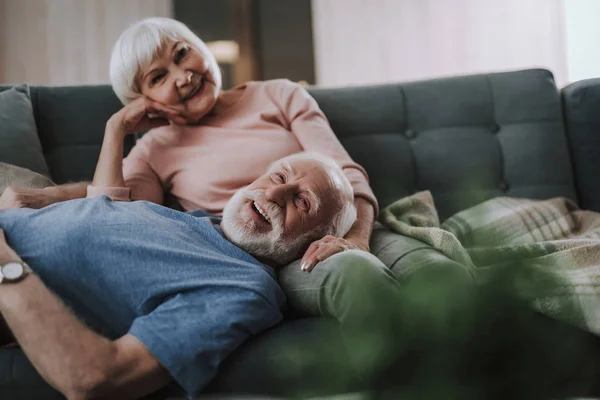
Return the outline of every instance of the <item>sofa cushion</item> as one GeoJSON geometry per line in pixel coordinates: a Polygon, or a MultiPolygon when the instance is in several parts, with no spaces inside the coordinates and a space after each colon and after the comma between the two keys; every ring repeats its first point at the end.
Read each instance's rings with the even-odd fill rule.
{"type": "Polygon", "coordinates": [[[594,78],[573,83],[562,90],[562,102],[565,116],[565,120],[571,151],[576,178],[580,206],[584,209],[600,212],[600,181],[597,174],[600,169],[600,78],[594,78]]]}
{"type": "MultiPolygon", "coordinates": [[[[56,87],[38,87],[32,88],[32,101],[40,138],[53,180],[57,183],[73,182],[89,180],[93,177],[101,146],[107,121],[113,114],[122,107],[109,85],[90,85],[88,86],[56,87]]],[[[127,153],[133,145],[135,139],[131,136],[126,136],[124,152],[127,153]]]]}
{"type": "Polygon", "coordinates": [[[0,92],[0,162],[16,165],[49,176],[49,172],[38,136],[28,86],[22,85],[0,92]]]}
{"type": "MultiPolygon", "coordinates": [[[[258,395],[284,396],[289,395],[306,397],[340,393],[365,389],[363,385],[344,367],[350,365],[346,354],[337,322],[326,318],[307,318],[284,322],[250,339],[231,355],[220,368],[220,372],[206,389],[206,393],[242,393],[258,395]]],[[[20,348],[0,348],[0,398],[13,399],[19,398],[62,399],[60,395],[50,387],[36,371],[20,348]]],[[[148,398],[163,398],[161,394],[168,394],[168,398],[183,397],[183,392],[173,384],[148,398]]]]}
{"type": "Polygon", "coordinates": [[[465,76],[409,83],[331,89],[313,87],[309,90],[328,118],[335,133],[353,158],[367,169],[371,179],[371,185],[382,208],[400,198],[422,190],[431,190],[442,221],[455,212],[500,195],[516,197],[541,198],[563,196],[576,200],[571,164],[563,123],[558,91],[551,73],[545,70],[527,70],[512,72],[465,76]]]}

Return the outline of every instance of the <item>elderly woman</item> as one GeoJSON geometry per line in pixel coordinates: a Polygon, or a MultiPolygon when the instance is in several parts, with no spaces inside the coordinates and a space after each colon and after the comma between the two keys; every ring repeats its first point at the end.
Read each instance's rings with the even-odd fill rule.
{"type": "MultiPolygon", "coordinates": [[[[254,181],[271,163],[288,155],[306,151],[316,152],[334,159],[353,186],[357,220],[344,237],[326,236],[310,245],[301,259],[279,270],[279,279],[291,304],[296,310],[310,314],[323,314],[337,318],[344,324],[369,325],[368,316],[373,316],[366,306],[371,295],[364,288],[380,285],[381,291],[391,290],[397,284],[382,262],[368,252],[375,217],[378,211],[377,201],[369,185],[366,171],[352,159],[341,145],[315,100],[300,86],[287,80],[248,82],[228,91],[221,91],[221,77],[217,63],[203,42],[182,23],[168,18],[150,18],[134,24],[123,33],[114,46],[110,67],[110,77],[114,91],[125,106],[108,120],[103,145],[92,184],[86,187],[88,197],[105,194],[116,200],[147,200],[163,205],[166,193],[173,195],[185,211],[200,209],[219,216],[236,191],[254,181]],[[148,130],[124,160],[122,156],[125,135],[148,130]],[[351,292],[344,290],[357,272],[362,283],[351,292]]],[[[83,183],[28,194],[20,203],[31,208],[86,195],[83,183]]],[[[287,187],[295,172],[291,170],[272,175],[270,179],[286,189],[301,217],[313,207],[309,194],[287,187]]]]}

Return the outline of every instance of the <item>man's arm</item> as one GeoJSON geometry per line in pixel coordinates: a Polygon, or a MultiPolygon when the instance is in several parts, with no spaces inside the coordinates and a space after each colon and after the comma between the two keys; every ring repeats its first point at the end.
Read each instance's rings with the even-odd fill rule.
{"type": "MultiPolygon", "coordinates": [[[[138,339],[131,335],[126,335],[115,341],[111,341],[97,334],[80,322],[53,293],[49,291],[35,274],[30,274],[20,282],[0,284],[0,312],[11,329],[14,336],[36,369],[46,381],[69,399],[104,398],[137,398],[153,392],[168,383],[172,378],[156,359],[138,339]]],[[[19,256],[5,243],[4,234],[0,229],[0,262],[21,261],[19,256]]]]}
{"type": "Polygon", "coordinates": [[[39,209],[58,202],[86,197],[87,182],[66,184],[42,189],[32,189],[16,187],[7,187],[0,197],[0,210],[12,208],[28,208],[39,209]]]}

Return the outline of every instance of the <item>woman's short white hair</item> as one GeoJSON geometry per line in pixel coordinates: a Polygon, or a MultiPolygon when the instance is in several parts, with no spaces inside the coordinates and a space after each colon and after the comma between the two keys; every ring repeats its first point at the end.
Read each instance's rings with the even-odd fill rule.
{"type": "Polygon", "coordinates": [[[200,52],[207,63],[208,68],[214,78],[215,86],[220,89],[222,80],[220,71],[215,58],[209,50],[205,43],[184,24],[178,21],[168,18],[161,18],[156,17],[142,20],[133,24],[123,32],[113,47],[110,63],[110,78],[113,90],[123,104],[127,104],[142,95],[137,83],[137,78],[140,71],[147,69],[167,43],[181,41],[186,42],[200,52]]]}
{"type": "Polygon", "coordinates": [[[331,223],[322,234],[327,236],[327,234],[338,237],[344,237],[355,223],[357,218],[357,211],[354,202],[354,191],[350,182],[338,164],[332,158],[313,152],[301,152],[286,157],[278,161],[289,163],[298,160],[311,160],[319,162],[324,166],[328,173],[332,183],[340,192],[342,204],[342,208],[334,215],[331,223]]]}

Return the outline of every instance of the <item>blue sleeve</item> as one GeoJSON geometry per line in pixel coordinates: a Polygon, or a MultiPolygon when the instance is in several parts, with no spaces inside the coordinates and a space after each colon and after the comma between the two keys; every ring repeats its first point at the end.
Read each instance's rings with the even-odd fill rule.
{"type": "Polygon", "coordinates": [[[177,294],[164,302],[148,315],[138,318],[134,321],[129,333],[138,338],[169,372],[191,397],[201,391],[215,375],[222,361],[235,349],[251,336],[271,327],[282,320],[282,316],[279,305],[267,295],[273,290],[266,289],[263,296],[260,292],[230,287],[222,287],[177,294]]]}

